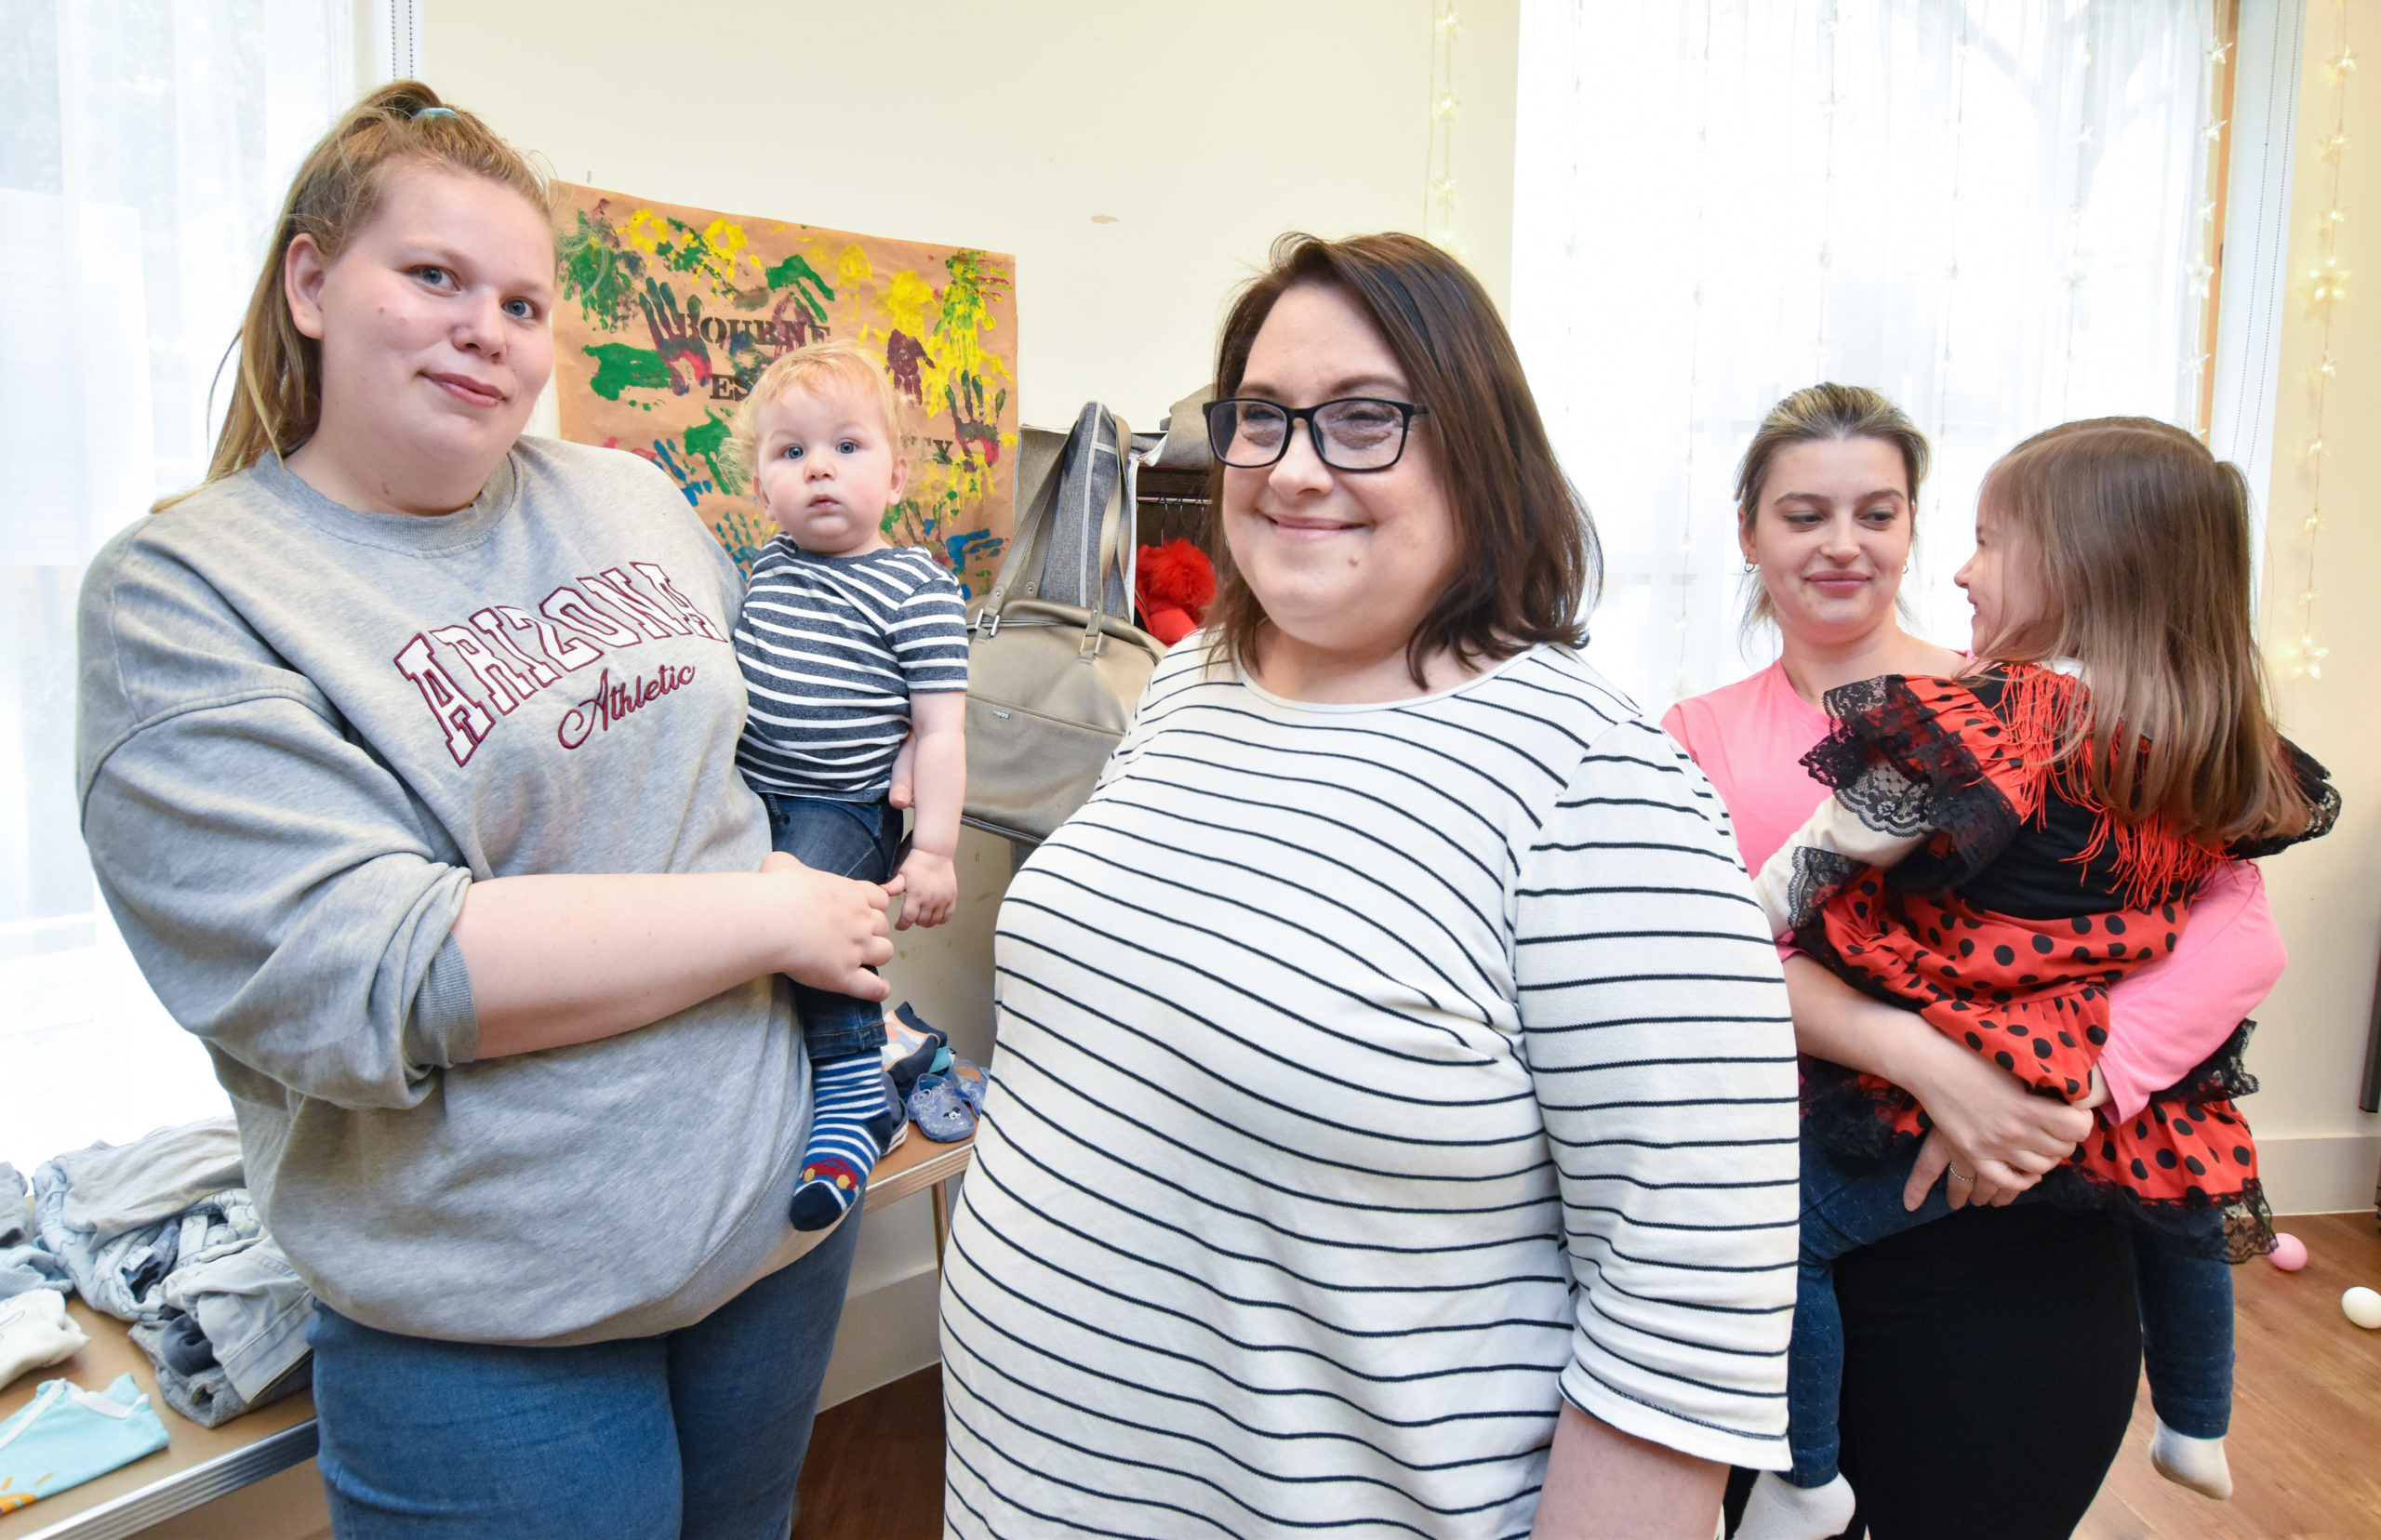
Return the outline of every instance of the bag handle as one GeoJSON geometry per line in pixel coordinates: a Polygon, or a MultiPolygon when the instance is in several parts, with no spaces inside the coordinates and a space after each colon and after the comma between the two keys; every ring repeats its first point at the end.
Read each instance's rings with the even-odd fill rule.
{"type": "MultiPolygon", "coordinates": [[[[1067,455],[1062,448],[1022,520],[1013,520],[1012,537],[991,590],[977,612],[976,626],[995,628],[1019,583],[1038,578],[1046,558],[1047,535],[1055,523],[1055,505],[1065,476],[1067,455]]],[[[1105,578],[1112,566],[1124,580],[1127,613],[1123,618],[1129,625],[1132,598],[1128,570],[1120,559],[1124,504],[1137,466],[1132,458],[1131,431],[1124,419],[1102,406],[1101,413],[1115,427],[1119,471],[1103,507],[1097,563],[1089,577],[1092,603],[1087,608],[1095,618],[1105,614],[1105,578]]],[[[1096,623],[1086,628],[1082,656],[1096,656],[1101,632],[1096,623]]],[[[1097,454],[1098,422],[1095,419],[1089,453],[1097,454]]]]}
{"type": "Polygon", "coordinates": [[[1012,591],[1029,573],[1039,573],[1038,554],[1064,471],[1064,450],[1051,464],[1041,486],[1034,490],[1031,505],[1013,519],[1012,533],[1004,559],[995,575],[993,586],[978,611],[978,620],[987,614],[997,619],[1012,591]]]}

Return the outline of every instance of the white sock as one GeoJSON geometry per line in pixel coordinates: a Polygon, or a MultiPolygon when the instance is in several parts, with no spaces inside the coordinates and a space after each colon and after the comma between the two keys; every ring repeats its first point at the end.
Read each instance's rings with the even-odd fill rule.
{"type": "Polygon", "coordinates": [[[0,1303],[0,1387],[31,1369],[53,1365],[73,1355],[88,1342],[86,1334],[68,1316],[61,1294],[47,1289],[34,1289],[0,1303]]]}
{"type": "Polygon", "coordinates": [[[1736,1534],[1736,1540],[1829,1540],[1848,1526],[1856,1506],[1853,1490],[1841,1473],[1820,1487],[1805,1489],[1793,1486],[1776,1472],[1762,1472],[1756,1480],[1736,1534]]]}
{"type": "Polygon", "coordinates": [[[2189,1437],[2175,1431],[2160,1419],[2148,1451],[2154,1467],[2166,1479],[2219,1501],[2229,1500],[2233,1488],[2222,1438],[2205,1439],[2189,1437]]]}

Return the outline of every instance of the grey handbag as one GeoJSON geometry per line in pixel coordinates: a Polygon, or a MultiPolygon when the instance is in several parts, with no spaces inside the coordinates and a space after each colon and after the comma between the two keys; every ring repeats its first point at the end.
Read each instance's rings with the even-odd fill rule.
{"type": "Polygon", "coordinates": [[[1020,445],[1017,516],[1007,551],[989,594],[970,611],[969,688],[966,709],[967,779],[964,821],[1015,841],[1043,841],[1087,799],[1164,650],[1163,644],[1130,622],[1133,458],[1129,428],[1095,403],[1053,455],[1054,433],[1020,445]]]}

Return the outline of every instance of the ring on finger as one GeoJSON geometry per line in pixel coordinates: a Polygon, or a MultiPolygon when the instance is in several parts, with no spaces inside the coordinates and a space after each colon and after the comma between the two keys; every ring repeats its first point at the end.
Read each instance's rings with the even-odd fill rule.
{"type": "Polygon", "coordinates": [[[1972,1184],[1976,1180],[1974,1174],[1962,1171],[1954,1164],[1949,1164],[1949,1173],[1953,1178],[1972,1184]]]}

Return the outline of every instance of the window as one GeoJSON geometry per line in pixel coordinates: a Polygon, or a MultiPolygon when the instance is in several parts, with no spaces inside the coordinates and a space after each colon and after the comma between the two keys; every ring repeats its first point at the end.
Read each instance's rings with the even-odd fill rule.
{"type": "Polygon", "coordinates": [[[1699,0],[1621,7],[1523,0],[1512,303],[1515,331],[1557,444],[1598,519],[1610,566],[1590,656],[1646,709],[1737,679],[1775,656],[1765,636],[1738,651],[1741,564],[1735,534],[1732,477],[1746,443],[1770,405],[1822,378],[1881,388],[1929,435],[1935,452],[1906,593],[1922,635],[1964,646],[1969,611],[1949,578],[1970,549],[1975,489],[1991,460],[2032,431],[2077,418],[2126,412],[2201,427],[2214,230],[2210,206],[2223,137],[2216,0],[1699,0]]]}
{"type": "Polygon", "coordinates": [[[141,981],[99,898],[79,836],[74,788],[75,605],[88,558],[159,495],[195,484],[213,441],[207,392],[236,328],[291,170],[355,89],[351,7],[340,0],[37,0],[11,9],[12,32],[0,42],[0,458],[10,468],[11,490],[0,503],[0,1158],[21,1168],[99,1137],[120,1141],[222,1107],[204,1050],[172,1023],[141,981]]]}

